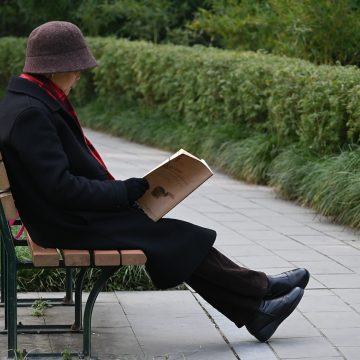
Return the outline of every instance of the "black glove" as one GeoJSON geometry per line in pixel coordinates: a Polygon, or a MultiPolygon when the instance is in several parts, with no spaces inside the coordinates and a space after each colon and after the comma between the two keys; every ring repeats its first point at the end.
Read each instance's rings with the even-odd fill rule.
{"type": "Polygon", "coordinates": [[[149,189],[149,185],[148,181],[144,178],[130,178],[126,180],[124,180],[124,183],[127,191],[127,195],[129,203],[131,204],[138,199],[149,189]]]}

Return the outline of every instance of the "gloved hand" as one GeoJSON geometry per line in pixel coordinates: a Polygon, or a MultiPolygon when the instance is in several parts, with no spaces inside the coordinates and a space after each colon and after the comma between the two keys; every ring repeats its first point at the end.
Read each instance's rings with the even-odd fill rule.
{"type": "Polygon", "coordinates": [[[129,203],[131,204],[138,199],[149,189],[149,185],[148,181],[144,178],[130,178],[126,180],[124,180],[124,183],[127,191],[127,195],[129,203]]]}

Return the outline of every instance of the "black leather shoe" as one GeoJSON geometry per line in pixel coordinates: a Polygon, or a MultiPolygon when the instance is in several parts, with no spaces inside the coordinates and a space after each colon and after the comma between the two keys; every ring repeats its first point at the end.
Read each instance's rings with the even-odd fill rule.
{"type": "Polygon", "coordinates": [[[308,283],[310,276],[309,271],[303,268],[299,268],[301,269],[296,269],[292,270],[276,275],[268,275],[267,277],[269,282],[268,287],[267,293],[265,294],[264,299],[272,299],[277,298],[285,294],[286,294],[294,288],[297,287],[304,289],[308,283]]]}
{"type": "Polygon", "coordinates": [[[293,312],[303,296],[304,292],[303,288],[296,287],[287,294],[276,299],[267,300],[263,300],[257,314],[253,320],[245,325],[249,332],[261,342],[267,341],[274,333],[280,324],[293,312]]]}

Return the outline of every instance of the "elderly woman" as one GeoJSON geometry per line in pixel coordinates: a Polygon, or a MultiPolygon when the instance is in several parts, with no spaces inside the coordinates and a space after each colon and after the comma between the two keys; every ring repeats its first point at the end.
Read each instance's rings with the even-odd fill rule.
{"type": "Polygon", "coordinates": [[[70,22],[54,21],[44,24],[33,30],[28,39],[25,65],[21,76],[11,77],[5,98],[0,105],[0,149],[4,158],[17,208],[23,222],[34,241],[41,246],[74,249],[141,249],[146,253],[148,260],[146,268],[157,288],[169,288],[185,282],[239,327],[245,326],[259,341],[267,341],[286,317],[295,309],[302,297],[310,274],[304,269],[296,269],[274,276],[240,267],[212,247],[216,237],[215,231],[180,220],[165,218],[155,223],[133,204],[148,188],[147,180],[140,178],[117,180],[110,174],[99,154],[84,134],[75,112],[67,97],[72,88],[80,78],[81,71],[95,67],[97,63],[90,51],[79,28],[70,22]]]}

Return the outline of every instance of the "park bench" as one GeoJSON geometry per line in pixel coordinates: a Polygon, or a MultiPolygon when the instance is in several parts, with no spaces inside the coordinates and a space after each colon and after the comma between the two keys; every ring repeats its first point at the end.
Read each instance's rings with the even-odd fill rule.
{"type": "MultiPolygon", "coordinates": [[[[1,249],[1,290],[5,306],[5,330],[8,340],[8,359],[15,359],[19,355],[17,351],[17,333],[50,333],[73,332],[83,332],[83,349],[76,354],[84,358],[91,358],[91,321],[93,309],[98,295],[108,279],[122,266],[133,265],[142,265],[146,263],[146,257],[142,250],[75,250],[43,248],[32,241],[30,235],[26,233],[26,240],[18,240],[14,238],[9,223],[10,219],[18,218],[18,213],[11,192],[6,170],[0,152],[0,233],[1,239],[0,243],[1,249]],[[69,325],[29,325],[18,323],[17,318],[18,301],[17,296],[17,270],[22,268],[63,268],[67,270],[67,279],[72,282],[70,274],[76,270],[75,286],[74,323],[69,325]],[[89,268],[100,268],[100,274],[89,294],[83,314],[82,307],[82,292],[85,275],[89,268]],[[28,246],[32,257],[32,261],[22,261],[16,258],[16,246],[28,246]]],[[[60,357],[61,353],[54,353],[48,354],[31,352],[31,357],[60,357]]],[[[72,297],[72,286],[68,284],[67,289],[67,298],[72,297]]]]}

